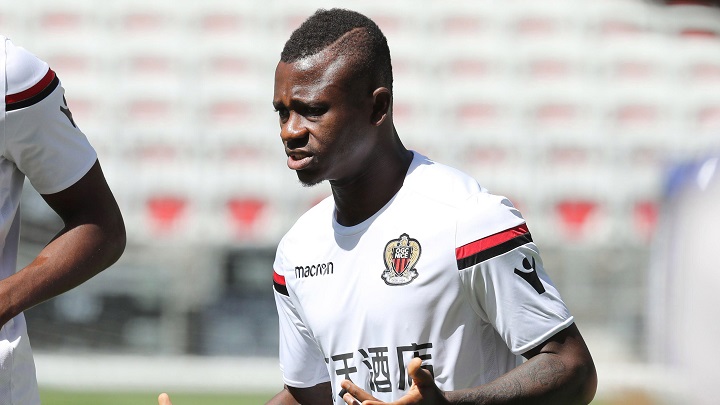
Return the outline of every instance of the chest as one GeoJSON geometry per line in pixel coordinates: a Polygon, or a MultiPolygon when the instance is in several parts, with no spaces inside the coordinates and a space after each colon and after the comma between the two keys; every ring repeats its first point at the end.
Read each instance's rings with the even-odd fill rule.
{"type": "Polygon", "coordinates": [[[442,325],[442,320],[457,304],[461,290],[454,250],[454,221],[445,213],[428,218],[397,217],[375,224],[360,234],[341,236],[336,234],[326,240],[307,240],[302,250],[289,257],[292,273],[286,275],[289,289],[306,324],[325,350],[332,351],[344,345],[355,346],[378,344],[387,345],[412,343],[424,336],[430,336],[433,325],[442,325]]]}

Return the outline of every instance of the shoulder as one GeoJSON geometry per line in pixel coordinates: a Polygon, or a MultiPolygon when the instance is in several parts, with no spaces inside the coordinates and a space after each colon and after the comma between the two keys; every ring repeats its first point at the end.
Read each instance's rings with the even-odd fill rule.
{"type": "Polygon", "coordinates": [[[457,243],[460,245],[523,225],[525,221],[520,213],[506,197],[499,195],[492,194],[478,183],[476,179],[466,173],[452,167],[436,162],[416,153],[411,169],[406,180],[413,194],[418,195],[448,207],[455,212],[456,220],[457,243]]]}
{"type": "Polygon", "coordinates": [[[409,170],[403,187],[412,193],[421,195],[425,198],[435,200],[439,203],[454,206],[462,205],[467,199],[473,195],[487,191],[471,176],[460,170],[432,160],[415,152],[415,156],[409,170]]]}
{"type": "MultiPolygon", "coordinates": [[[[24,48],[13,44],[9,39],[4,39],[6,46],[6,89],[7,95],[11,95],[21,93],[34,87],[44,79],[52,72],[49,68],[48,64],[24,48]]],[[[54,72],[51,77],[54,78],[54,72]]]]}
{"type": "Polygon", "coordinates": [[[287,245],[296,246],[304,241],[315,241],[320,234],[328,232],[332,232],[332,221],[334,210],[334,201],[331,195],[322,200],[299,217],[290,229],[286,233],[280,242],[280,246],[287,245]]]}
{"type": "Polygon", "coordinates": [[[525,220],[519,210],[506,197],[483,192],[471,196],[459,207],[456,228],[456,242],[459,247],[469,243],[496,235],[505,235],[524,234],[529,232],[525,220]]]}

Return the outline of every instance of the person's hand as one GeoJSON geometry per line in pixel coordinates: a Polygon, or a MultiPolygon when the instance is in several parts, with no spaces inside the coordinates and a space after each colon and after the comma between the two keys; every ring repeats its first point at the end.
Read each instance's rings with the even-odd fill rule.
{"type": "Polygon", "coordinates": [[[158,405],[172,405],[172,404],[168,395],[169,394],[164,393],[161,393],[158,398],[158,405]]]}
{"type": "MultiPolygon", "coordinates": [[[[428,371],[421,368],[422,360],[418,358],[414,358],[408,366],[408,372],[413,381],[413,385],[407,394],[398,400],[388,404],[391,405],[448,405],[450,404],[442,391],[436,386],[432,374],[428,371]]],[[[355,385],[351,381],[345,380],[340,385],[348,392],[342,397],[347,405],[373,405],[384,404],[384,402],[378,400],[366,392],[355,385]]]]}
{"type": "Polygon", "coordinates": [[[345,392],[342,396],[342,398],[347,405],[360,405],[361,401],[371,400],[379,403],[383,403],[382,402],[373,397],[373,396],[357,386],[350,380],[345,380],[341,382],[341,386],[345,392]]]}
{"type": "Polygon", "coordinates": [[[360,401],[374,401],[381,402],[376,398],[368,393],[364,390],[356,385],[350,380],[345,380],[339,384],[344,389],[340,393],[344,402],[348,405],[360,405],[360,401]]]}

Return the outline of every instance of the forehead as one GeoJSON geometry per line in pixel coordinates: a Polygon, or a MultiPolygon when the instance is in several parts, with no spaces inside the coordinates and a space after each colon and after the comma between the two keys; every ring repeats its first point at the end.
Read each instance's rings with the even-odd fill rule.
{"type": "Polygon", "coordinates": [[[348,56],[334,54],[330,52],[324,51],[296,61],[291,63],[279,62],[275,72],[275,92],[274,97],[276,101],[295,98],[316,98],[322,96],[328,96],[338,92],[342,93],[350,90],[350,86],[353,82],[348,56]]]}

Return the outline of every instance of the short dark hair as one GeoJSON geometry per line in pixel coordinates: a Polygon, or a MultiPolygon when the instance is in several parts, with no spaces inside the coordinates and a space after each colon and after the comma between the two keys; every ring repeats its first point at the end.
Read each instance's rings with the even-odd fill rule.
{"type": "Polygon", "coordinates": [[[350,35],[337,44],[341,53],[353,56],[353,65],[356,69],[355,73],[360,77],[369,77],[374,85],[380,85],[392,91],[392,68],[389,49],[386,38],[376,23],[369,18],[357,12],[344,9],[334,8],[329,10],[319,9],[296,29],[285,44],[280,61],[290,63],[318,53],[330,45],[335,43],[348,32],[359,29],[358,35],[350,35]]]}

